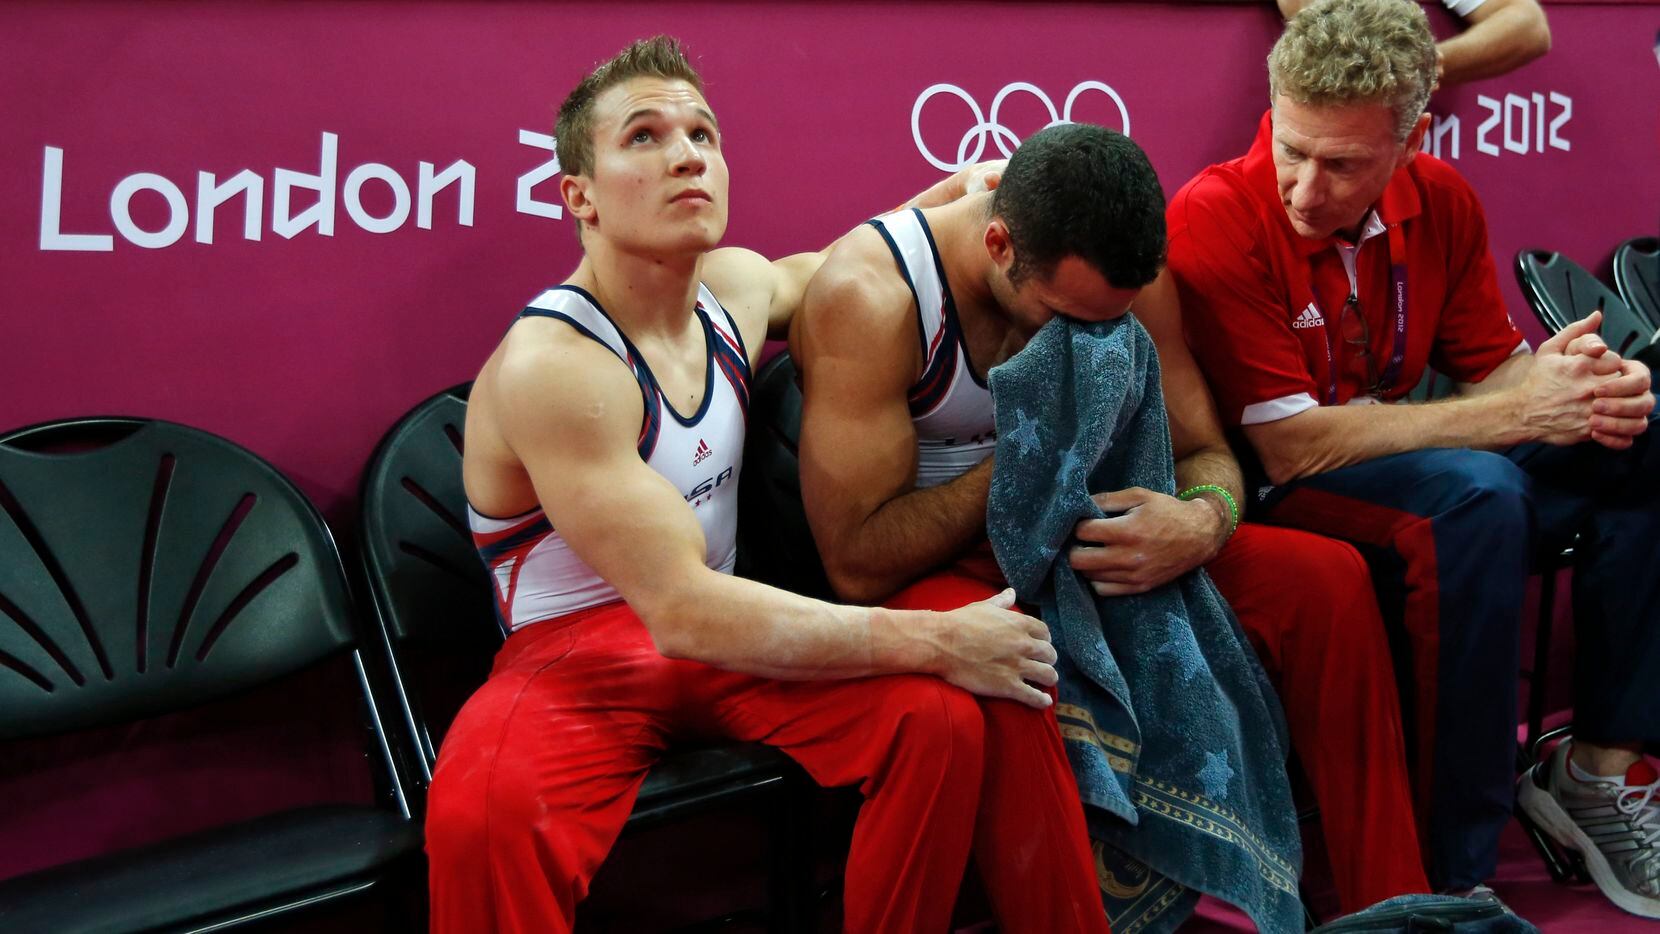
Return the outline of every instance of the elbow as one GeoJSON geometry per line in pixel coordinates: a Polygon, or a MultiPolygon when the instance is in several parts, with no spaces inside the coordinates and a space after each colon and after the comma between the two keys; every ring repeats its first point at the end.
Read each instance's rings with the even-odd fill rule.
{"type": "Polygon", "coordinates": [[[1286,451],[1258,451],[1263,470],[1271,484],[1278,486],[1300,479],[1313,472],[1307,465],[1286,451]]]}
{"type": "Polygon", "coordinates": [[[686,603],[668,600],[664,601],[630,601],[630,605],[651,637],[657,652],[665,658],[704,661],[707,654],[699,636],[700,628],[688,614],[686,603]]]}
{"type": "Polygon", "coordinates": [[[1542,57],[1550,51],[1552,46],[1552,39],[1550,29],[1542,11],[1528,32],[1526,52],[1526,62],[1542,57]]]}
{"type": "Polygon", "coordinates": [[[1552,46],[1552,38],[1547,18],[1543,8],[1536,4],[1520,10],[1528,15],[1514,30],[1514,67],[1518,67],[1541,57],[1548,53],[1552,46]]]}
{"type": "Polygon", "coordinates": [[[668,659],[679,659],[696,660],[698,653],[689,627],[671,620],[659,618],[654,615],[639,613],[640,619],[650,635],[659,654],[668,659]]]}
{"type": "Polygon", "coordinates": [[[1299,478],[1299,474],[1289,466],[1277,460],[1270,460],[1264,459],[1263,464],[1264,471],[1272,485],[1279,486],[1299,478]]]}
{"type": "Polygon", "coordinates": [[[893,593],[897,588],[891,580],[845,563],[826,560],[825,566],[826,576],[838,598],[846,603],[865,606],[878,605],[893,593]]]}

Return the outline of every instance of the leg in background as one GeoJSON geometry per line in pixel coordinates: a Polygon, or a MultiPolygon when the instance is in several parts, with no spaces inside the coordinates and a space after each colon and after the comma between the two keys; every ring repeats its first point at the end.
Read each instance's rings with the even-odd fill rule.
{"type": "Polygon", "coordinates": [[[1439,890],[1468,889],[1490,878],[1496,866],[1498,837],[1512,809],[1520,609],[1533,541],[1533,499],[1529,476],[1501,455],[1460,449],[1434,449],[1386,457],[1310,477],[1278,488],[1260,512],[1269,520],[1394,553],[1405,566],[1404,628],[1411,645],[1411,664],[1400,675],[1411,684],[1413,720],[1409,725],[1417,804],[1430,882],[1439,890]]]}

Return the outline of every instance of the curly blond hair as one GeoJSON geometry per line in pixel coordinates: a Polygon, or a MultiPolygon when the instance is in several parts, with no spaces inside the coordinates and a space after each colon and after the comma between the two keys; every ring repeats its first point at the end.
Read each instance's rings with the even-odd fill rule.
{"type": "Polygon", "coordinates": [[[1319,0],[1292,17],[1267,59],[1271,102],[1283,94],[1297,102],[1320,105],[1363,102],[1388,105],[1395,112],[1397,140],[1404,141],[1423,112],[1436,83],[1437,53],[1425,14],[1413,0],[1319,0]]]}

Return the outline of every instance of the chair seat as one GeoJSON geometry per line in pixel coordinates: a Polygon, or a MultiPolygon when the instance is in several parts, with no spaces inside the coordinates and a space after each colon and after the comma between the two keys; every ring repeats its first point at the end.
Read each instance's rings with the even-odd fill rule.
{"type": "Polygon", "coordinates": [[[329,805],[288,811],[0,881],[0,931],[108,932],[168,929],[252,915],[271,905],[349,892],[370,885],[399,858],[420,851],[420,828],[395,814],[368,807],[329,805]]]}
{"type": "Polygon", "coordinates": [[[798,768],[788,756],[774,748],[759,744],[735,744],[673,751],[652,769],[642,786],[631,821],[634,825],[663,819],[685,809],[699,807],[734,793],[764,788],[779,783],[798,768]]]}

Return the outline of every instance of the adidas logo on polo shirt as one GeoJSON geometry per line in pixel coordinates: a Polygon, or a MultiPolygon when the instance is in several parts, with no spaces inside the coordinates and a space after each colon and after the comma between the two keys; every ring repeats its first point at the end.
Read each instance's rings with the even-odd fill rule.
{"type": "Polygon", "coordinates": [[[1312,302],[1310,303],[1292,323],[1293,329],[1303,329],[1323,326],[1325,322],[1323,318],[1312,302]]]}

